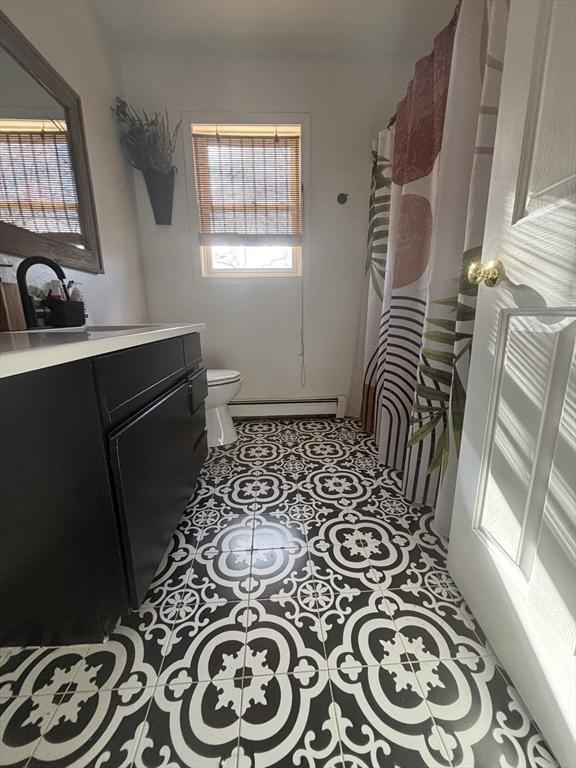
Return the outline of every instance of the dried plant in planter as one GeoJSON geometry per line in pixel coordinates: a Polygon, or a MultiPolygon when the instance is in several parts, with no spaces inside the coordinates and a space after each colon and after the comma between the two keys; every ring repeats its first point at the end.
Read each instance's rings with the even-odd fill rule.
{"type": "Polygon", "coordinates": [[[143,172],[155,218],[157,224],[171,224],[171,218],[175,167],[172,160],[181,121],[171,131],[167,111],[163,113],[156,112],[151,118],[144,110],[140,116],[124,99],[116,98],[112,110],[122,129],[121,143],[128,161],[133,167],[143,172]]]}

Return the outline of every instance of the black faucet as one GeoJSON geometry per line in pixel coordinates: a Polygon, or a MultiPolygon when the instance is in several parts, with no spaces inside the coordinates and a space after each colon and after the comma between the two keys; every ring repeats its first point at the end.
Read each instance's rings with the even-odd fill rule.
{"type": "Polygon", "coordinates": [[[58,264],[52,260],[41,256],[25,258],[18,266],[16,275],[26,322],[28,328],[37,328],[40,324],[35,305],[32,297],[28,294],[28,290],[26,278],[27,273],[30,267],[36,264],[42,264],[51,268],[63,285],[63,290],[67,301],[71,301],[66,284],[66,277],[64,272],[58,264]]]}

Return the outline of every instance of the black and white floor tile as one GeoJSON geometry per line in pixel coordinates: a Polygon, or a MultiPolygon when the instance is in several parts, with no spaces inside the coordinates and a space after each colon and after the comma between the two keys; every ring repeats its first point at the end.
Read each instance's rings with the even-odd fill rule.
{"type": "Polygon", "coordinates": [[[432,513],[412,506],[400,495],[398,473],[378,464],[374,442],[353,420],[315,419],[246,420],[240,423],[238,443],[211,451],[196,489],[140,610],[120,620],[107,642],[87,647],[0,649],[0,766],[71,768],[290,768],[554,768],[557,764],[446,570],[446,551],[431,527],[432,513]]]}

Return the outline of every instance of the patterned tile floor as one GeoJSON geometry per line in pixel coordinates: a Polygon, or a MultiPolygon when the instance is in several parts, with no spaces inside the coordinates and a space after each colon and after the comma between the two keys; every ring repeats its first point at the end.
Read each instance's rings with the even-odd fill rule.
{"type": "Polygon", "coordinates": [[[430,529],[431,514],[409,506],[397,490],[397,475],[377,463],[373,440],[353,420],[279,419],[241,422],[237,444],[211,452],[199,484],[140,611],[120,621],[109,641],[94,646],[0,650],[0,765],[115,768],[363,768],[449,766],[468,768],[547,768],[557,765],[447,572],[444,547],[430,529]]]}

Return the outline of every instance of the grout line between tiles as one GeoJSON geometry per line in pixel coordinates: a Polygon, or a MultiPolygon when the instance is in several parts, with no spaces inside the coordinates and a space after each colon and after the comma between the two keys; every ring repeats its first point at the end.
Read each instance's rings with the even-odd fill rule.
{"type": "MultiPolygon", "coordinates": [[[[340,730],[340,725],[339,718],[336,711],[336,703],[333,691],[328,658],[328,654],[326,647],[325,632],[322,625],[320,610],[316,606],[316,612],[318,617],[322,644],[326,666],[325,672],[327,676],[330,696],[330,702],[332,706],[333,716],[335,721],[338,739],[338,744],[342,766],[344,768],[344,754],[342,736],[340,730]]],[[[312,563],[309,556],[309,564],[311,572],[314,574],[312,563]]]]}
{"type": "MultiPolygon", "coordinates": [[[[238,768],[240,757],[242,726],[243,712],[244,690],[244,682],[246,677],[245,673],[246,669],[246,660],[248,640],[248,624],[246,624],[244,632],[244,643],[243,652],[244,656],[242,666],[240,698],[240,712],[238,720],[238,726],[236,766],[238,768]]],[[[250,605],[253,598],[251,591],[247,597],[247,611],[250,612],[250,605]]],[[[251,553],[249,571],[249,578],[252,579],[252,570],[253,550],[252,548],[251,553]]],[[[254,496],[254,502],[256,497],[254,496]]]]}
{"type": "MultiPolygon", "coordinates": [[[[61,705],[61,701],[55,708],[51,716],[42,731],[34,746],[34,748],[30,756],[26,762],[24,768],[28,768],[31,764],[38,749],[45,737],[45,734],[50,730],[50,726],[58,711],[61,705]]],[[[70,685],[71,685],[72,681],[71,680],[62,696],[62,699],[66,694],[70,685]]]]}
{"type": "MultiPolygon", "coordinates": [[[[148,703],[144,717],[140,725],[140,733],[135,746],[133,756],[129,768],[133,768],[136,759],[138,755],[139,746],[144,734],[144,726],[148,723],[148,718],[159,684],[159,680],[167,656],[163,655],[153,688],[151,697],[148,703]]],[[[199,542],[197,540],[189,570],[189,573],[184,590],[187,588],[190,582],[190,577],[199,547],[199,542]]],[[[171,624],[170,632],[168,636],[168,642],[169,644],[175,629],[176,617],[171,624]]],[[[180,607],[182,606],[184,598],[176,605],[176,616],[180,607]]],[[[205,523],[199,526],[201,533],[204,528],[205,523]]],[[[208,509],[212,506],[212,500],[211,498],[208,509]]]]}
{"type": "Polygon", "coordinates": [[[414,675],[427,711],[433,723],[437,730],[437,733],[440,737],[440,741],[445,753],[445,758],[448,762],[451,768],[453,768],[453,763],[449,755],[449,751],[442,733],[443,730],[434,717],[425,692],[421,683],[419,675],[412,662],[408,662],[409,665],[414,675]]]}
{"type": "Polygon", "coordinates": [[[138,754],[138,749],[144,733],[144,727],[147,723],[150,710],[155,697],[156,691],[158,687],[158,683],[159,675],[153,687],[152,693],[145,712],[144,717],[138,727],[140,729],[140,733],[136,742],[134,750],[133,757],[128,768],[133,768],[136,759],[138,754]]]}
{"type": "Polygon", "coordinates": [[[340,725],[340,719],[337,712],[337,706],[333,692],[331,675],[329,670],[327,670],[329,691],[330,691],[330,700],[332,707],[334,719],[336,724],[336,728],[338,736],[338,743],[342,768],[345,768],[343,742],[340,725]]]}
{"type": "MultiPolygon", "coordinates": [[[[81,658],[76,662],[73,674],[71,679],[66,686],[62,696],[65,696],[74,682],[78,673],[80,666],[82,662],[88,655],[90,651],[94,644],[87,644],[84,646],[86,648],[85,652],[81,654],[81,658]]],[[[68,646],[56,646],[53,648],[65,648],[68,646]]],[[[27,694],[30,696],[34,694],[27,694]]]]}

